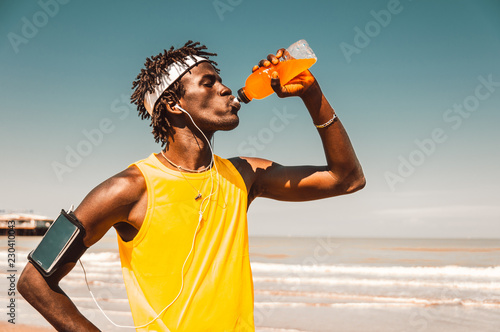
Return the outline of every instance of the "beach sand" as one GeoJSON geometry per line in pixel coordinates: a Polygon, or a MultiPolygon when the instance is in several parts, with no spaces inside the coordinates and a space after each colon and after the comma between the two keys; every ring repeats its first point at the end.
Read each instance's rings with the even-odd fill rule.
{"type": "Polygon", "coordinates": [[[55,329],[36,326],[27,325],[21,324],[12,324],[5,322],[0,322],[0,331],[7,332],[15,332],[13,331],[20,332],[51,332],[55,331],[55,329]]]}

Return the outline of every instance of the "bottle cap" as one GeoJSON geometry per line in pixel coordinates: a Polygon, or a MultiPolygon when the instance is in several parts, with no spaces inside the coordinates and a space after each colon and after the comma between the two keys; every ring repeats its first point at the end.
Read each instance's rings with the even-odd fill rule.
{"type": "Polygon", "coordinates": [[[244,88],[242,88],[238,90],[238,99],[246,104],[250,102],[252,100],[248,98],[245,93],[244,88]]]}

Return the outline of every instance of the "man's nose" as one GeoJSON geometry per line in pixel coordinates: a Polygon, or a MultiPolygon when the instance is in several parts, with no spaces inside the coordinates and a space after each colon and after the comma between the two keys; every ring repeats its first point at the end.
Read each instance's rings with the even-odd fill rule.
{"type": "Polygon", "coordinates": [[[226,86],[222,84],[221,83],[222,87],[222,90],[221,88],[220,95],[223,96],[230,95],[232,94],[232,90],[226,86]]]}

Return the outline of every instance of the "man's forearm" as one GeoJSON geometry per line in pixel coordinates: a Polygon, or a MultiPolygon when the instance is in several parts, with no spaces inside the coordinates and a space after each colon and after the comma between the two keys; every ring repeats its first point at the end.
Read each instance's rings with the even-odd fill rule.
{"type": "MultiPolygon", "coordinates": [[[[334,122],[324,128],[318,129],[322,141],[329,170],[337,179],[345,180],[346,182],[355,186],[363,186],[365,181],[361,166],[355,153],[347,133],[338,117],[334,122]]],[[[333,109],[326,98],[323,94],[319,85],[316,81],[301,97],[311,116],[314,124],[319,125],[324,124],[331,120],[335,113],[333,109]]]]}
{"type": "Polygon", "coordinates": [[[81,314],[74,304],[58,285],[50,285],[30,263],[28,263],[18,283],[18,289],[21,295],[51,324],[59,331],[100,331],[94,325],[81,314]]]}

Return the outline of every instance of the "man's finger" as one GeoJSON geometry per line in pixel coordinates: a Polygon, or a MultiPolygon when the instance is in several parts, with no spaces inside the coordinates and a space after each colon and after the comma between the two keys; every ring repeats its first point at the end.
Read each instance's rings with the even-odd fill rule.
{"type": "Polygon", "coordinates": [[[271,62],[271,63],[275,65],[279,63],[279,62],[278,58],[274,55],[273,54],[269,54],[267,57],[267,60],[271,62]]]}
{"type": "Polygon", "coordinates": [[[276,71],[271,74],[271,87],[276,94],[280,97],[282,96],[282,88],[279,76],[277,72],[276,71]]]}
{"type": "Polygon", "coordinates": [[[270,61],[266,59],[263,59],[259,61],[259,67],[268,67],[272,64],[271,63],[270,61]]]}
{"type": "Polygon", "coordinates": [[[286,49],[282,49],[282,56],[286,57],[286,59],[293,59],[293,58],[289,52],[286,49]]]}

